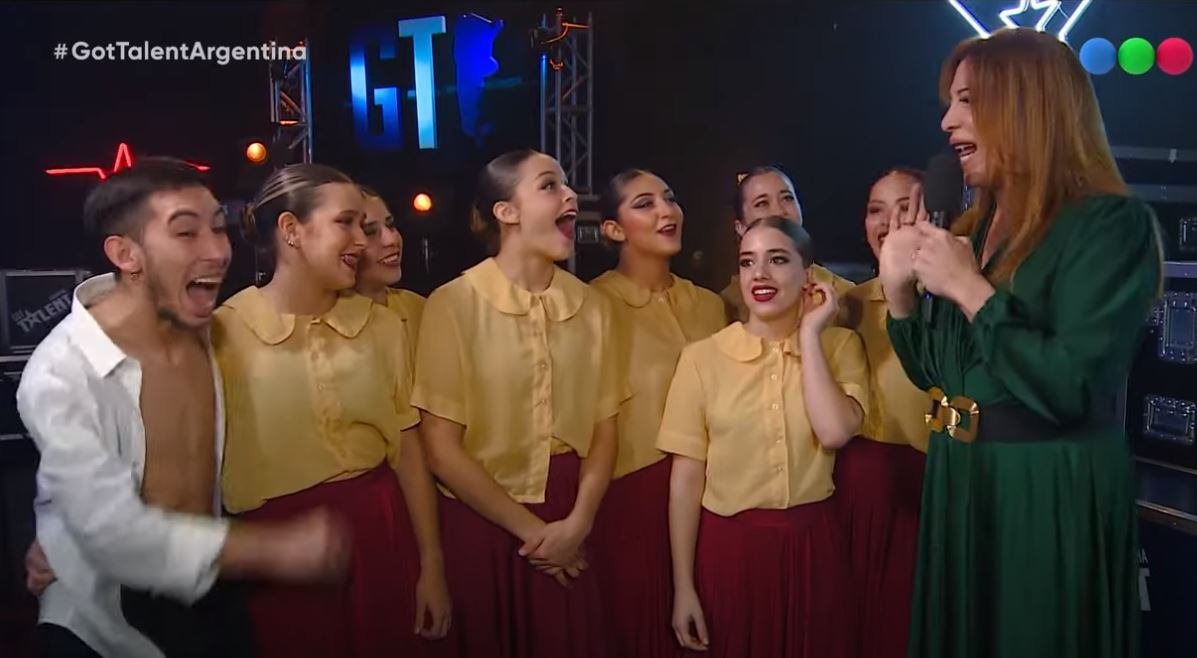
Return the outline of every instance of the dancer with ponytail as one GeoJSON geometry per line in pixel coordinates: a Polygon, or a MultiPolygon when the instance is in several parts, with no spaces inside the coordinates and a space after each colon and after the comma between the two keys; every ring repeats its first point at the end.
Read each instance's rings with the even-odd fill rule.
{"type": "Polygon", "coordinates": [[[367,240],[362,228],[365,200],[353,181],[334,169],[312,163],[282,168],[270,176],[248,210],[246,232],[274,262],[274,274],[267,286],[247,288],[230,298],[216,313],[214,340],[225,381],[229,430],[223,484],[226,508],[245,519],[266,521],[285,519],[318,507],[330,509],[344,522],[354,544],[349,579],[341,585],[303,588],[259,585],[248,593],[261,656],[330,656],[421,655],[428,648],[422,638],[443,637],[449,627],[449,601],[443,571],[433,485],[416,431],[419,415],[411,405],[411,352],[398,316],[351,290],[367,240]]]}
{"type": "Polygon", "coordinates": [[[456,607],[453,638],[461,655],[497,658],[595,658],[607,655],[608,632],[603,623],[597,575],[589,567],[586,541],[612,474],[616,452],[616,415],[629,394],[614,347],[611,313],[606,298],[554,264],[569,257],[578,202],[555,159],[528,149],[507,153],[491,161],[480,174],[474,226],[498,240],[499,252],[432,293],[426,304],[420,333],[413,403],[422,410],[422,433],[432,469],[442,484],[446,563],[456,607]]]}
{"type": "Polygon", "coordinates": [[[681,351],[689,343],[709,336],[725,326],[723,304],[716,294],[670,272],[670,259],[681,250],[684,213],[669,185],[653,172],[631,168],[612,177],[600,197],[604,236],[619,247],[619,266],[597,277],[591,285],[611,299],[618,339],[617,351],[629,364],[629,380],[634,396],[622,405],[618,418],[619,449],[614,477],[596,523],[594,552],[616,656],[631,658],[659,658],[678,655],[681,650],[669,626],[672,608],[672,585],[668,527],[668,498],[671,460],[655,446],[669,386],[681,351]]]}

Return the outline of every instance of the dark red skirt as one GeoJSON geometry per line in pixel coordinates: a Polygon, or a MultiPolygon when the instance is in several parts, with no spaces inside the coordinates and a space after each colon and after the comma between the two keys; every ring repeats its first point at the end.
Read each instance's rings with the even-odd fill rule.
{"type": "Polygon", "coordinates": [[[845,525],[854,578],[859,595],[861,627],[868,630],[860,636],[859,655],[874,658],[904,658],[907,654],[912,591],[917,554],[918,528],[925,455],[910,446],[882,443],[858,436],[838,452],[834,472],[836,492],[833,498],[845,525]]]}
{"type": "MultiPolygon", "coordinates": [[[[448,582],[454,605],[453,626],[445,641],[451,643],[456,655],[466,658],[604,658],[608,655],[595,567],[587,571],[567,589],[537,570],[524,558],[517,555],[522,542],[502,528],[490,522],[461,501],[445,497],[442,501],[443,541],[448,582]]],[[[575,453],[552,456],[544,503],[525,506],[545,521],[561,520],[571,512],[578,487],[580,460],[575,453]]]]}
{"type": "Polygon", "coordinates": [[[699,526],[695,571],[696,584],[708,628],[710,644],[707,652],[687,652],[687,655],[721,658],[766,657],[775,658],[855,658],[858,628],[850,568],[841,526],[835,518],[835,507],[827,500],[782,510],[749,510],[728,518],[703,510],[699,526]]]}
{"type": "Polygon", "coordinates": [[[410,518],[396,474],[385,463],[369,472],[348,480],[325,483],[300,492],[268,501],[264,506],[241,515],[248,521],[275,521],[290,518],[321,506],[328,508],[347,522],[354,548],[348,578],[343,584],[312,586],[256,583],[246,591],[260,656],[267,658],[318,657],[431,656],[432,643],[415,635],[415,587],[419,573],[419,553],[410,518]]]}
{"type": "Polygon", "coordinates": [[[673,658],[681,655],[681,649],[671,629],[673,591],[668,521],[668,500],[672,459],[668,457],[612,482],[604,499],[592,535],[592,555],[599,581],[614,656],[634,658],[673,658]]]}

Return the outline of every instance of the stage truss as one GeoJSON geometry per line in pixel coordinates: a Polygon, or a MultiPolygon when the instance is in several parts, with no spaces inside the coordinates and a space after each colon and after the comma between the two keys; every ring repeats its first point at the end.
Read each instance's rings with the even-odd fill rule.
{"type": "Polygon", "coordinates": [[[540,52],[540,149],[559,160],[571,186],[581,195],[593,194],[593,171],[592,167],[594,102],[593,89],[593,30],[592,15],[587,13],[584,23],[565,19],[563,10],[558,8],[555,12],[544,16],[538,29],[534,31],[534,39],[540,52]]]}
{"type": "Polygon", "coordinates": [[[311,76],[309,61],[305,58],[301,60],[282,60],[271,64],[269,71],[270,118],[273,129],[273,146],[286,154],[284,161],[276,163],[280,166],[297,162],[312,163],[311,76]]]}

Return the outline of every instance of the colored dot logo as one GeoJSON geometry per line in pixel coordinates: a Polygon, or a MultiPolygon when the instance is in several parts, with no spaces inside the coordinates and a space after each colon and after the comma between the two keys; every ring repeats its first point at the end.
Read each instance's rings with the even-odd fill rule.
{"type": "Polygon", "coordinates": [[[1134,37],[1125,40],[1118,48],[1109,40],[1102,38],[1092,38],[1084,43],[1079,52],[1080,59],[1085,69],[1093,75],[1105,75],[1117,66],[1130,75],[1143,75],[1156,66],[1166,74],[1176,76],[1187,72],[1192,66],[1194,57],[1192,47],[1186,40],[1176,37],[1165,39],[1156,48],[1144,38],[1134,37]]]}

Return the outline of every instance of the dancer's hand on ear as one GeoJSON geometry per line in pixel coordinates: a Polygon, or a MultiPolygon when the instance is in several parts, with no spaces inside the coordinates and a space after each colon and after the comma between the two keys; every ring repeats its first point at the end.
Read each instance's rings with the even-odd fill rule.
{"type": "Polygon", "coordinates": [[[800,330],[814,332],[817,336],[825,328],[836,315],[839,309],[838,302],[833,288],[826,284],[809,281],[803,288],[803,316],[800,323],[800,330]]]}

